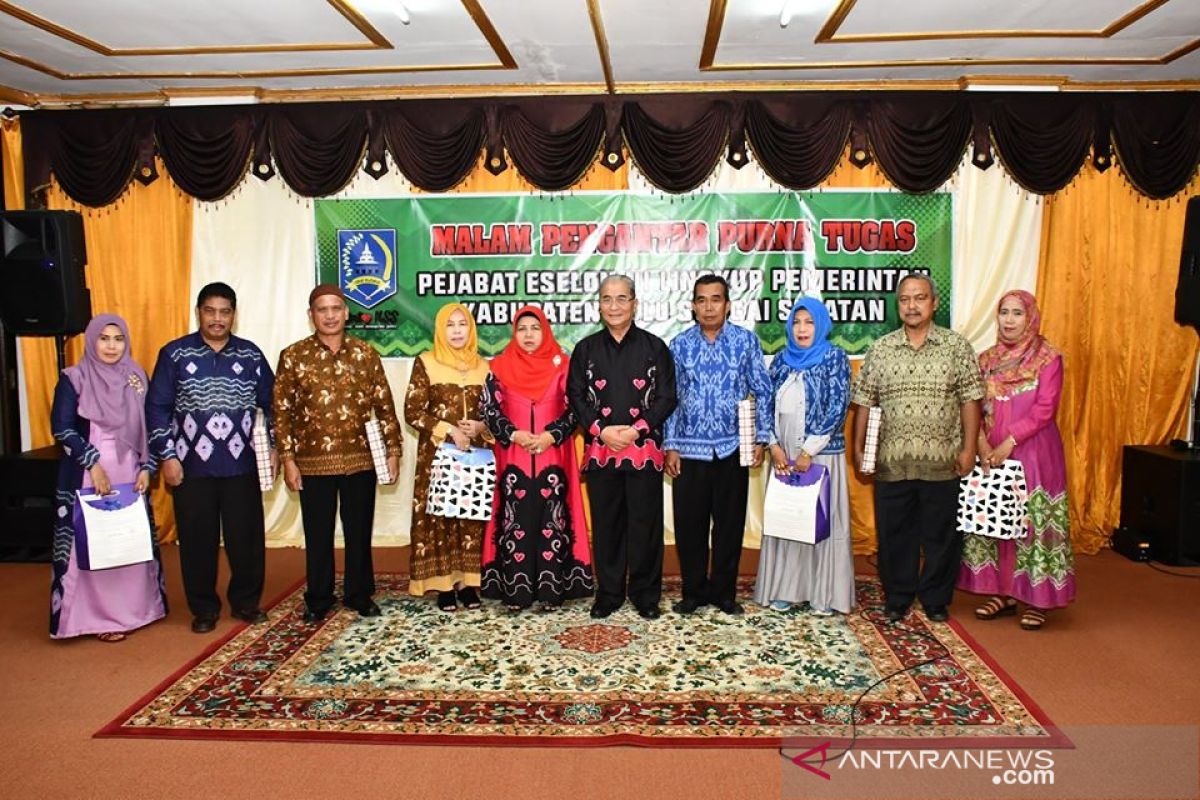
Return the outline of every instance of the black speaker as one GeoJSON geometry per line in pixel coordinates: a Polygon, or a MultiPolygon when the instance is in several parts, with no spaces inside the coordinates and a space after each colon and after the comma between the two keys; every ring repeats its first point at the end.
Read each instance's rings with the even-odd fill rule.
{"type": "Polygon", "coordinates": [[[76,211],[16,211],[0,213],[0,284],[5,287],[0,303],[0,315],[8,332],[20,336],[72,335],[83,332],[91,318],[90,293],[86,286],[84,267],[87,261],[82,216],[76,211]]]}
{"type": "Polygon", "coordinates": [[[1190,198],[1187,206],[1184,232],[1181,252],[1180,269],[1176,291],[1175,308],[1175,320],[1181,324],[1192,325],[1200,329],[1200,196],[1190,198]]]}
{"type": "Polygon", "coordinates": [[[1174,566],[1200,566],[1200,453],[1193,451],[1180,451],[1160,446],[1125,446],[1123,450],[1121,506],[1120,521],[1122,527],[1148,541],[1154,560],[1174,566]]]}
{"type": "Polygon", "coordinates": [[[0,555],[0,561],[50,561],[52,554],[56,481],[61,452],[57,445],[13,455],[0,457],[0,555]]]}

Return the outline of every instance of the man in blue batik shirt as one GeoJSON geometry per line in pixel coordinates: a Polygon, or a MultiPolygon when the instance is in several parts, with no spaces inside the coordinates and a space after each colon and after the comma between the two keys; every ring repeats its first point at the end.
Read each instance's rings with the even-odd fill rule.
{"type": "Polygon", "coordinates": [[[676,547],[682,574],[682,600],[672,607],[679,614],[689,614],[709,603],[728,614],[743,613],[736,599],[736,583],[744,533],[749,471],[739,459],[738,403],[752,393],[756,402],[756,443],[753,467],[761,465],[773,422],[773,394],[759,341],[753,333],[728,322],[730,304],[727,281],[718,275],[704,275],[694,283],[693,314],[697,324],[676,337],[669,346],[676,365],[678,406],[664,427],[665,472],[673,478],[673,505],[676,547]]]}
{"type": "Polygon", "coordinates": [[[167,486],[171,485],[180,546],[180,560],[186,599],[193,615],[192,630],[198,634],[214,631],[222,604],[216,591],[219,549],[223,537],[231,572],[227,593],[233,618],[257,624],[268,619],[260,608],[265,569],[264,515],[252,434],[257,408],[263,409],[270,432],[274,374],[258,346],[232,334],[236,311],[236,293],[225,283],[210,283],[199,292],[196,310],[200,330],[169,343],[160,350],[147,396],[146,415],[150,449],[161,461],[161,471],[167,486]]]}

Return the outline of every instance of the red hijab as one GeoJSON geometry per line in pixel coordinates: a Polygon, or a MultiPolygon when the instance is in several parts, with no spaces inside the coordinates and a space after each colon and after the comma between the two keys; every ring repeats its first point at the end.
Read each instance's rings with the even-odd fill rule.
{"type": "Polygon", "coordinates": [[[996,344],[979,355],[979,363],[986,387],[987,399],[1006,397],[1031,383],[1045,366],[1059,355],[1059,351],[1052,347],[1040,333],[1040,314],[1034,295],[1022,290],[1012,290],[1002,296],[997,306],[997,315],[1006,298],[1014,297],[1022,304],[1026,313],[1027,325],[1018,340],[1011,342],[1004,341],[998,332],[996,344]]]}
{"type": "Polygon", "coordinates": [[[513,337],[503,351],[491,361],[491,371],[505,388],[535,402],[539,400],[558,375],[567,371],[569,360],[555,339],[549,323],[541,309],[534,306],[525,306],[517,312],[513,326],[513,337]],[[525,352],[517,342],[515,334],[520,320],[527,316],[533,316],[539,321],[543,334],[542,343],[531,353],[525,352]]]}

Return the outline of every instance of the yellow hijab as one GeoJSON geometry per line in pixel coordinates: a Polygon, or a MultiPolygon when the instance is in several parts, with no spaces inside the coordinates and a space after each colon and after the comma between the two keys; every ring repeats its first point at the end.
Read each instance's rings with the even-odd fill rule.
{"type": "Polygon", "coordinates": [[[443,306],[437,313],[434,326],[433,359],[443,365],[464,372],[474,371],[482,362],[478,349],[476,324],[468,308],[460,303],[450,303],[443,306]],[[467,341],[461,349],[455,349],[450,345],[446,332],[446,325],[450,316],[456,311],[460,311],[465,317],[468,323],[469,332],[467,341]]]}

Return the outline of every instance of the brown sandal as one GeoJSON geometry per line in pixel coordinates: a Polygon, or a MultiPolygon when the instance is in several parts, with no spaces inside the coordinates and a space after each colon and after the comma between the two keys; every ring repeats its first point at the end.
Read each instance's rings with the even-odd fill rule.
{"type": "Polygon", "coordinates": [[[1030,607],[1025,610],[1020,619],[1019,624],[1022,629],[1032,631],[1040,630],[1046,621],[1046,614],[1042,610],[1030,607]]]}
{"type": "Polygon", "coordinates": [[[976,608],[974,612],[977,619],[984,620],[991,620],[1004,615],[1015,614],[1017,610],[1017,604],[1015,600],[998,596],[993,596],[982,605],[976,608]]]}
{"type": "Polygon", "coordinates": [[[96,635],[96,638],[102,642],[111,643],[121,642],[127,638],[125,633],[119,632],[104,632],[96,635]]]}

